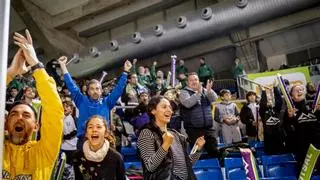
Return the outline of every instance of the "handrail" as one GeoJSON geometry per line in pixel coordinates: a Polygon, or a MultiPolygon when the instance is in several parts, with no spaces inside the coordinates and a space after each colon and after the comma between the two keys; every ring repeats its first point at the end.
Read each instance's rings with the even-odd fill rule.
{"type": "Polygon", "coordinates": [[[247,81],[257,85],[260,86],[261,86],[267,89],[273,89],[269,87],[262,84],[256,82],[252,80],[248,79],[244,77],[239,77],[247,81]]]}

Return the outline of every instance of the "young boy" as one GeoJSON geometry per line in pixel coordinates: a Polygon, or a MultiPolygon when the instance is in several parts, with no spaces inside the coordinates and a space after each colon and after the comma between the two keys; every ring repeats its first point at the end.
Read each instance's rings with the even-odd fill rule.
{"type": "Polygon", "coordinates": [[[225,89],[224,89],[220,91],[220,95],[222,100],[222,102],[216,105],[215,114],[215,119],[219,124],[220,122],[220,127],[223,139],[225,144],[230,144],[238,142],[241,142],[241,136],[239,124],[240,123],[239,116],[239,112],[237,108],[235,103],[230,102],[231,98],[231,94],[229,90],[225,89]]]}

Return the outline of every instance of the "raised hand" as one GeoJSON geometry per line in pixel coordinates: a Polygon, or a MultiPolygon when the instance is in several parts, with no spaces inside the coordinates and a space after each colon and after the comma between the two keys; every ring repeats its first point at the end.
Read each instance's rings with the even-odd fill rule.
{"type": "Polygon", "coordinates": [[[133,59],[133,64],[136,64],[137,63],[137,59],[135,59],[137,58],[133,59]]]}
{"type": "Polygon", "coordinates": [[[130,61],[128,60],[126,60],[124,64],[124,71],[129,72],[130,72],[130,70],[132,67],[132,65],[130,61]]]}
{"type": "Polygon", "coordinates": [[[202,94],[203,89],[201,81],[198,85],[197,90],[196,90],[198,94],[202,94]]]}
{"type": "Polygon", "coordinates": [[[296,109],[288,109],[288,115],[290,118],[294,117],[294,116],[296,113],[296,109]]]}
{"type": "Polygon", "coordinates": [[[12,78],[16,76],[16,75],[20,75],[25,73],[28,72],[29,69],[27,67],[25,61],[25,57],[24,57],[22,49],[20,48],[15,55],[10,66],[7,71],[8,71],[8,73],[12,78]]]}
{"type": "Polygon", "coordinates": [[[210,92],[212,90],[213,84],[213,80],[207,80],[206,88],[207,92],[210,92]]]}
{"type": "Polygon", "coordinates": [[[198,137],[195,143],[198,147],[199,152],[201,150],[202,150],[203,147],[206,142],[204,138],[204,136],[200,136],[202,137],[198,137]]]}
{"type": "Polygon", "coordinates": [[[14,43],[19,46],[22,50],[25,58],[27,62],[30,66],[32,66],[36,65],[39,61],[36,54],[35,50],[33,46],[32,38],[28,30],[25,30],[26,36],[26,37],[16,32],[14,34],[14,43]]]}
{"type": "Polygon", "coordinates": [[[174,136],[169,132],[167,132],[161,137],[163,138],[163,142],[162,146],[165,151],[167,151],[170,147],[172,145],[174,136]]]}
{"type": "Polygon", "coordinates": [[[66,66],[66,65],[68,58],[65,56],[61,56],[58,60],[59,64],[65,66],[66,66]]]}
{"type": "Polygon", "coordinates": [[[153,64],[155,66],[157,66],[157,61],[154,61],[153,64]]]}

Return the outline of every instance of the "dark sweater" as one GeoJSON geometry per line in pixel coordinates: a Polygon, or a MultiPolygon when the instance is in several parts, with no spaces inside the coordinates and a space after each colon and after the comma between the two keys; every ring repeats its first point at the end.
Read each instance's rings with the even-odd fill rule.
{"type": "Polygon", "coordinates": [[[265,91],[262,91],[262,93],[260,103],[260,107],[259,112],[263,123],[264,129],[264,149],[266,154],[280,154],[285,152],[284,141],[284,132],[282,128],[282,124],[283,122],[281,116],[281,112],[283,103],[281,95],[278,89],[274,87],[274,95],[275,105],[273,106],[268,106],[267,103],[267,96],[265,91]]]}
{"type": "Polygon", "coordinates": [[[305,100],[299,102],[294,102],[294,105],[297,110],[296,115],[289,119],[287,111],[284,118],[284,127],[286,131],[287,136],[286,140],[286,144],[289,148],[290,151],[296,153],[296,158],[298,162],[298,171],[300,172],[307,151],[310,144],[313,144],[316,148],[320,148],[320,111],[313,112],[311,107],[307,105],[305,100]]]}
{"type": "Polygon", "coordinates": [[[110,147],[107,153],[107,154],[102,162],[93,162],[86,159],[82,150],[81,151],[77,151],[73,156],[73,163],[75,171],[75,179],[78,180],[125,180],[125,171],[124,164],[122,158],[122,156],[115,150],[111,148],[110,147]]]}

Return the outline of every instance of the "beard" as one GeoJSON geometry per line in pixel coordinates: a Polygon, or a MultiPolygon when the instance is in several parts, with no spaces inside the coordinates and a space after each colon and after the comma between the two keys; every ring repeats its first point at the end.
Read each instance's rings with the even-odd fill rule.
{"type": "Polygon", "coordinates": [[[12,143],[16,145],[21,145],[25,144],[28,140],[28,137],[24,136],[9,135],[11,136],[9,138],[12,143]]]}

